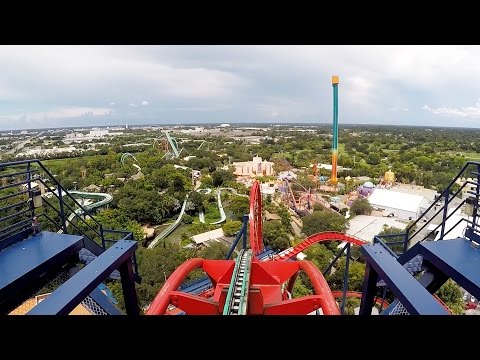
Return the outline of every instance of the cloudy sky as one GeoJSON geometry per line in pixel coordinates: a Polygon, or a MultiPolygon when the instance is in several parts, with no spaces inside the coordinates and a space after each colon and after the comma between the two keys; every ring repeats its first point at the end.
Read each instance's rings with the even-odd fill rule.
{"type": "Polygon", "coordinates": [[[332,121],[332,98],[331,75],[340,75],[339,96],[339,122],[347,124],[356,123],[480,127],[480,46],[262,46],[0,46],[0,129],[15,129],[82,125],[196,123],[246,122],[281,123],[289,122],[328,123],[332,121]]]}

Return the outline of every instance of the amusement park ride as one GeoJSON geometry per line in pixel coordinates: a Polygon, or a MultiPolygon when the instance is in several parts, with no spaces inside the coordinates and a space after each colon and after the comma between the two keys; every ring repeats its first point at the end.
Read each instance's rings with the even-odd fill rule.
{"type": "MultiPolygon", "coordinates": [[[[264,246],[262,228],[263,214],[260,184],[255,181],[251,189],[249,214],[243,216],[243,225],[224,260],[190,259],[178,267],[168,278],[146,311],[146,315],[165,315],[176,307],[182,314],[235,315],[339,315],[344,313],[347,296],[361,298],[359,315],[370,315],[375,304],[379,306],[381,315],[432,314],[447,315],[452,313],[435,294],[447,280],[451,279],[476,298],[480,298],[480,232],[478,224],[480,189],[480,162],[467,162],[441,195],[401,234],[375,236],[372,244],[339,232],[323,232],[308,237],[296,245],[277,254],[264,246]],[[297,255],[308,247],[326,241],[338,241],[344,244],[325,270],[320,270],[309,260],[298,260],[297,255]],[[362,293],[348,291],[348,275],[351,246],[359,246],[366,263],[362,293]],[[332,291],[324,277],[342,256],[346,258],[342,291],[332,291]],[[308,278],[315,294],[296,298],[293,294],[294,282],[302,271],[308,278]],[[448,227],[445,222],[463,206],[469,216],[448,227]],[[202,269],[206,276],[188,285],[184,280],[196,269],[202,269]],[[458,204],[452,202],[462,191],[472,195],[458,204]],[[448,236],[458,225],[465,229],[461,237],[448,236]],[[436,217],[442,219],[432,231],[424,232],[436,217]],[[466,181],[458,188],[456,179],[473,176],[473,180],[466,181]],[[235,260],[230,259],[242,238],[242,245],[235,260]],[[433,232],[440,233],[438,241],[430,241],[433,232]],[[436,213],[432,216],[425,216],[431,211],[436,213]]],[[[31,315],[68,315],[81,303],[91,314],[106,315],[124,314],[105,293],[103,282],[120,278],[126,314],[140,315],[135,284],[140,282],[135,253],[138,245],[130,231],[105,229],[94,217],[85,218],[94,210],[83,206],[60,183],[38,159],[0,163],[0,297],[0,314],[8,314],[47,287],[52,293],[25,313],[31,315]],[[40,184],[47,190],[48,196],[37,189],[40,184]],[[89,254],[88,259],[83,255],[87,249],[89,254]]],[[[336,170],[338,123],[338,77],[333,77],[334,99],[334,143],[332,147],[332,184],[336,184],[336,170]]],[[[180,154],[176,141],[166,133],[170,156],[178,158],[180,154]]],[[[124,154],[122,162],[131,155],[124,154]]]]}
{"type": "Polygon", "coordinates": [[[301,184],[293,178],[289,179],[284,177],[282,186],[280,186],[280,191],[282,195],[284,202],[300,216],[303,216],[313,211],[313,207],[316,203],[320,205],[326,210],[331,211],[335,211],[327,200],[325,200],[323,196],[314,189],[312,188],[306,188],[301,184]],[[302,190],[299,195],[295,196],[295,193],[292,188],[292,184],[293,184],[302,190]]]}
{"type": "MultiPolygon", "coordinates": [[[[343,312],[346,296],[361,297],[360,315],[371,314],[373,303],[381,304],[381,314],[450,314],[448,309],[434,294],[450,277],[473,296],[480,297],[480,236],[477,223],[480,189],[478,180],[468,181],[451,195],[456,178],[467,173],[480,174],[480,163],[470,161],[436,201],[427,210],[440,206],[436,213],[444,218],[435,230],[441,233],[441,241],[428,241],[428,235],[419,233],[430,224],[432,218],[423,224],[424,214],[413,225],[422,224],[418,230],[407,228],[402,241],[388,242],[388,236],[376,237],[371,245],[342,233],[329,232],[312,235],[297,245],[277,254],[264,247],[262,236],[262,200],[259,183],[255,182],[251,190],[249,215],[244,217],[244,225],[225,260],[190,259],[172,273],[147,310],[146,315],[164,315],[173,305],[187,314],[230,314],[234,315],[305,314],[313,313],[337,315],[343,312]],[[456,226],[467,226],[463,237],[451,239],[448,235],[452,231],[445,226],[452,200],[465,186],[474,187],[473,200],[468,202],[470,217],[459,222],[456,226]],[[306,248],[325,241],[340,241],[346,244],[323,273],[309,260],[296,260],[296,256],[306,248]],[[360,246],[367,264],[362,294],[348,291],[348,265],[351,246],[360,246]],[[332,292],[323,275],[346,253],[346,265],[342,292],[332,292]],[[292,292],[295,280],[300,272],[304,272],[310,280],[314,291],[313,295],[294,298],[292,292]],[[202,269],[207,277],[197,281],[199,291],[189,291],[183,281],[193,269],[202,269]],[[241,238],[243,245],[235,261],[229,259],[241,238]],[[404,247],[400,253],[394,252],[390,247],[400,244],[404,247]],[[393,300],[386,304],[385,293],[391,293],[393,300]],[[341,301],[340,307],[335,300],[339,296],[341,301]]],[[[138,245],[129,232],[105,229],[92,218],[92,222],[81,225],[85,220],[79,216],[67,226],[69,212],[75,213],[73,205],[82,209],[81,204],[60,185],[39,160],[0,163],[0,177],[8,179],[0,188],[2,200],[17,198],[13,203],[0,207],[0,265],[2,269],[0,280],[0,312],[6,315],[48,283],[60,284],[50,295],[30,310],[27,314],[69,314],[80,302],[96,314],[118,314],[122,313],[99,288],[103,281],[110,277],[115,270],[119,270],[127,314],[140,314],[133,282],[141,280],[136,267],[135,252],[138,245]],[[53,196],[47,199],[39,194],[32,181],[43,182],[46,177],[61,191],[51,191],[53,196]],[[39,218],[41,226],[54,225],[59,232],[42,230],[35,236],[31,226],[33,217],[39,218]],[[88,249],[94,256],[81,270],[77,265],[82,260],[81,249],[88,249]],[[55,210],[57,216],[53,217],[45,209],[55,210]],[[43,176],[34,177],[37,172],[43,176]]],[[[467,199],[455,206],[456,210],[467,203],[467,199]]]]}
{"type": "Polygon", "coordinates": [[[160,149],[165,152],[164,158],[168,160],[172,159],[176,159],[179,158],[182,152],[187,151],[183,148],[179,149],[177,140],[173,137],[167,132],[165,132],[165,137],[160,138],[154,140],[153,147],[157,147],[157,142],[160,141],[160,149]]]}

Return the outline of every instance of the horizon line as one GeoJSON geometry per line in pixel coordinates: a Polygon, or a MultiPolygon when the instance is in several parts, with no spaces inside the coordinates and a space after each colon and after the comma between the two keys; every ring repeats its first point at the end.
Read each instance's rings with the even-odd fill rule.
{"type": "MultiPolygon", "coordinates": [[[[164,126],[168,127],[177,126],[183,126],[190,127],[195,126],[228,124],[235,127],[242,127],[256,125],[255,127],[291,126],[296,126],[311,127],[331,125],[331,122],[320,122],[316,123],[306,122],[281,122],[277,123],[267,122],[243,122],[239,123],[231,122],[219,122],[214,121],[210,122],[186,123],[154,123],[132,124],[126,124],[94,125],[83,126],[79,125],[71,126],[43,127],[45,128],[21,128],[0,130],[1,132],[26,131],[54,130],[59,129],[91,128],[123,127],[124,129],[126,125],[130,128],[133,127],[158,126],[164,126]]],[[[349,126],[370,127],[374,126],[383,127],[396,127],[413,128],[458,129],[463,129],[480,130],[480,127],[462,127],[458,126],[418,125],[390,124],[362,123],[343,123],[338,125],[340,127],[349,126]]]]}

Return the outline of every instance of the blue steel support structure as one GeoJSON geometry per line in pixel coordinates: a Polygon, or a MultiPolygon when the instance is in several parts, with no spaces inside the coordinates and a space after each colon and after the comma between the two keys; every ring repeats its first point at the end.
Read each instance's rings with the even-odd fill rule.
{"type": "Polygon", "coordinates": [[[374,304],[374,300],[376,295],[377,288],[378,274],[369,262],[366,264],[365,279],[362,288],[362,295],[359,313],[359,315],[371,315],[371,310],[374,304]]]}
{"type": "Polygon", "coordinates": [[[231,256],[241,237],[242,238],[243,236],[243,249],[246,249],[246,237],[247,233],[248,215],[243,215],[243,219],[242,217],[243,222],[241,230],[238,233],[236,238],[232,244],[225,258],[226,260],[230,259],[231,256]]]}
{"type": "Polygon", "coordinates": [[[243,233],[243,249],[246,250],[247,248],[247,227],[249,216],[250,215],[246,214],[244,215],[243,216],[243,222],[245,229],[243,233]]]}
{"type": "Polygon", "coordinates": [[[336,263],[339,258],[343,255],[347,248],[344,246],[337,254],[334,258],[330,263],[327,268],[323,271],[322,275],[325,276],[326,276],[331,269],[336,263]]]}
{"type": "Polygon", "coordinates": [[[138,303],[134,286],[134,278],[132,268],[132,255],[138,247],[137,241],[125,240],[120,240],[88,265],[73,276],[57,289],[47,298],[40,303],[31,310],[27,315],[67,315],[107,277],[117,268],[119,268],[121,276],[122,287],[124,291],[125,303],[127,314],[138,315],[139,311],[138,303]]]}
{"type": "Polygon", "coordinates": [[[15,192],[3,192],[0,197],[0,202],[12,198],[6,206],[0,206],[0,219],[0,297],[0,313],[7,313],[27,299],[37,290],[78,262],[79,251],[85,247],[97,257],[71,278],[70,289],[76,291],[64,293],[67,287],[61,286],[40,304],[46,306],[57,298],[64,304],[66,309],[83,296],[82,300],[88,295],[110,314],[119,313],[104,297],[103,293],[95,290],[97,285],[107,278],[116,268],[120,272],[127,314],[139,314],[139,309],[135,289],[134,282],[140,282],[135,254],[136,245],[131,232],[125,231],[103,229],[102,225],[93,218],[91,224],[77,214],[73,207],[77,207],[87,213],[86,209],[67,191],[63,187],[40,161],[35,159],[4,163],[0,163],[0,179],[7,178],[0,190],[16,188],[15,192]],[[42,231],[34,237],[28,237],[32,233],[31,220],[34,216],[54,226],[53,231],[63,230],[58,232],[42,231]],[[89,230],[89,236],[74,222],[70,222],[72,235],[67,234],[67,211],[77,215],[78,222],[82,222],[89,230]],[[43,206],[36,208],[36,196],[41,196],[40,191],[31,185],[34,180],[44,185],[51,198],[41,197],[43,206]],[[46,211],[48,207],[59,217],[50,217],[46,211]],[[50,180],[57,190],[52,190],[45,182],[50,180]],[[43,171],[41,176],[33,177],[32,173],[43,171]],[[107,239],[105,234],[113,234],[107,239]],[[123,239],[117,241],[119,234],[123,239]],[[20,197],[18,202],[14,197],[20,197]]]}
{"type": "Polygon", "coordinates": [[[443,219],[442,217],[441,233],[440,238],[441,239],[443,239],[445,234],[445,224],[448,213],[449,195],[449,191],[445,191],[444,198],[443,219]]]}
{"type": "Polygon", "coordinates": [[[31,164],[29,163],[28,162],[27,167],[26,180],[28,181],[27,185],[28,189],[29,199],[29,204],[31,213],[31,217],[32,219],[35,215],[34,210],[34,206],[33,195],[31,185],[31,164]]]}
{"type": "MultiPolygon", "coordinates": [[[[480,196],[480,162],[472,161],[468,161],[450,183],[442,192],[435,201],[430,204],[424,212],[410,225],[406,228],[404,233],[398,234],[395,236],[403,236],[403,254],[408,250],[411,240],[430,224],[435,217],[442,216],[442,222],[433,230],[428,232],[426,236],[421,238],[416,242],[420,242],[426,239],[431,235],[439,231],[439,239],[444,239],[450,231],[464,221],[476,230],[479,226],[476,222],[478,218],[478,203],[480,196]],[[473,186],[477,191],[466,190],[467,193],[475,196],[474,212],[471,221],[467,219],[461,219],[454,226],[447,230],[445,228],[446,221],[454,215],[468,200],[464,198],[448,215],[448,207],[457,196],[461,194],[467,186],[473,186]],[[475,181],[471,180],[466,180],[455,192],[452,188],[460,177],[467,177],[471,175],[475,175],[475,181]],[[441,208],[426,220],[425,218],[428,213],[438,206],[441,208]],[[475,167],[476,171],[470,171],[471,167],[475,167]],[[423,218],[427,221],[418,224],[423,218]],[[420,228],[416,229],[417,225],[420,228]]],[[[384,243],[382,239],[387,237],[386,235],[378,236],[378,241],[384,243]]],[[[392,243],[388,243],[387,246],[395,245],[392,243]]]]}
{"type": "MultiPolygon", "coordinates": [[[[472,221],[475,225],[477,222],[477,215],[478,217],[477,209],[478,211],[477,207],[474,207],[474,209],[472,217],[472,221]]],[[[476,172],[472,172],[472,174],[477,175],[477,184],[480,184],[480,166],[477,166],[477,170],[476,172]]],[[[479,191],[478,186],[475,192],[475,204],[478,204],[479,202],[479,191]]]]}
{"type": "Polygon", "coordinates": [[[121,277],[122,290],[124,295],[125,308],[127,315],[139,315],[140,311],[137,297],[135,287],[135,277],[133,269],[131,258],[125,261],[120,265],[119,270],[121,277]]]}
{"type": "Polygon", "coordinates": [[[346,251],[346,265],[344,273],[343,285],[342,292],[342,300],[340,310],[341,310],[341,314],[345,314],[344,313],[346,298],[346,293],[348,289],[348,281],[349,267],[350,259],[351,243],[347,243],[345,247],[347,248],[346,251]]]}
{"type": "Polygon", "coordinates": [[[370,315],[376,293],[377,279],[382,279],[409,313],[413,315],[448,315],[447,311],[418,280],[414,277],[400,264],[396,258],[386,251],[382,245],[378,244],[365,245],[361,248],[367,262],[366,272],[360,309],[360,315],[370,315]]]}
{"type": "Polygon", "coordinates": [[[63,193],[62,189],[59,187],[57,187],[59,198],[60,210],[60,214],[62,223],[62,227],[64,234],[68,234],[67,230],[65,214],[64,207],[63,197],[62,193],[63,193]]]}

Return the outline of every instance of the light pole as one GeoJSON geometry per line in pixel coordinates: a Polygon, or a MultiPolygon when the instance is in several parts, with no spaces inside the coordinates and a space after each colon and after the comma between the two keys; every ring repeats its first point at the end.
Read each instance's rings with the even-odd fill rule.
{"type": "Polygon", "coordinates": [[[164,265],[161,265],[162,271],[164,275],[164,279],[166,283],[167,280],[166,273],[164,269],[164,265]]]}

